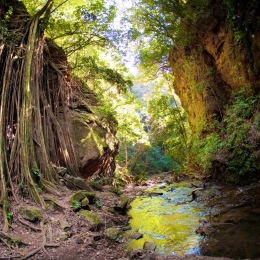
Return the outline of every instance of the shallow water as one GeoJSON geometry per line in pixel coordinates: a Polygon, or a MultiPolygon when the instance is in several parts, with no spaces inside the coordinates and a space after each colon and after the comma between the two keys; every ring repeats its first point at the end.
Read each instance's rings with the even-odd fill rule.
{"type": "Polygon", "coordinates": [[[188,181],[174,184],[161,186],[162,184],[148,188],[143,196],[137,197],[131,204],[131,209],[128,213],[131,218],[129,223],[132,229],[126,233],[126,238],[137,232],[144,236],[139,239],[129,239],[127,245],[127,249],[142,249],[145,242],[153,242],[156,246],[156,252],[163,254],[181,256],[187,254],[205,255],[219,257],[227,257],[235,259],[256,259],[260,257],[260,186],[258,185],[251,187],[240,188],[227,185],[219,185],[211,184],[204,190],[198,192],[196,200],[192,200],[191,193],[194,189],[188,181]],[[159,193],[163,195],[155,195],[159,193]]]}
{"type": "Polygon", "coordinates": [[[131,210],[127,213],[131,216],[130,225],[133,229],[127,233],[129,237],[135,230],[144,235],[143,237],[137,240],[131,240],[128,244],[128,248],[142,248],[145,241],[153,242],[156,246],[156,251],[163,254],[182,255],[192,253],[200,254],[199,244],[201,237],[195,233],[195,231],[199,224],[202,217],[206,215],[203,204],[195,201],[190,202],[191,198],[191,191],[195,188],[191,188],[190,184],[186,183],[179,183],[171,186],[167,185],[162,190],[159,185],[146,190],[147,193],[152,192],[158,192],[163,193],[163,195],[157,196],[144,196],[136,198],[131,204],[131,210]]]}

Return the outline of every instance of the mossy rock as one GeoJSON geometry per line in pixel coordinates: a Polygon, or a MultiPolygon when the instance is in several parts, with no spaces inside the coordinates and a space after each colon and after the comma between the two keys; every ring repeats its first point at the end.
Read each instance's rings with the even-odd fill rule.
{"type": "Polygon", "coordinates": [[[95,200],[96,200],[96,196],[95,192],[89,192],[82,190],[78,190],[80,191],[77,191],[72,195],[69,197],[69,201],[72,205],[73,203],[73,201],[78,201],[80,202],[86,198],[87,198],[90,204],[94,204],[95,200]]]}
{"type": "Polygon", "coordinates": [[[129,200],[129,197],[124,195],[125,196],[120,196],[120,198],[119,199],[121,204],[120,205],[121,208],[126,208],[128,204],[129,200]]]}
{"type": "Polygon", "coordinates": [[[81,202],[81,206],[84,207],[88,205],[89,205],[89,201],[88,197],[85,197],[81,202]]]}
{"type": "Polygon", "coordinates": [[[117,228],[111,227],[112,228],[107,228],[105,231],[106,238],[107,236],[108,238],[116,241],[120,241],[121,240],[123,236],[123,232],[122,232],[121,228],[117,228]]]}
{"type": "Polygon", "coordinates": [[[111,213],[115,213],[115,211],[113,207],[110,207],[104,206],[102,207],[103,211],[111,213]]]}
{"type": "Polygon", "coordinates": [[[117,195],[121,195],[123,193],[119,188],[115,186],[111,186],[109,189],[109,191],[110,191],[116,194],[117,195]]]}
{"type": "Polygon", "coordinates": [[[103,187],[100,183],[93,181],[92,181],[88,183],[89,186],[95,190],[102,191],[103,191],[103,187]]]}
{"type": "Polygon", "coordinates": [[[89,204],[95,204],[95,201],[99,198],[97,197],[95,192],[86,192],[86,197],[88,198],[89,202],[89,204]]]}
{"type": "Polygon", "coordinates": [[[45,199],[46,204],[47,204],[50,209],[55,210],[61,212],[62,212],[64,208],[56,203],[55,200],[56,199],[45,199]]]}
{"type": "Polygon", "coordinates": [[[73,201],[79,201],[79,202],[85,198],[86,196],[87,198],[86,194],[87,192],[82,190],[78,190],[80,191],[77,191],[69,197],[69,201],[72,205],[73,203],[73,201]]]}
{"type": "Polygon", "coordinates": [[[82,215],[86,218],[87,221],[94,225],[98,225],[101,224],[101,221],[98,215],[90,211],[86,210],[81,210],[80,213],[82,215]]]}
{"type": "Polygon", "coordinates": [[[42,216],[40,209],[37,208],[32,206],[21,206],[19,209],[19,213],[24,219],[34,222],[39,220],[43,217],[42,216]]]}
{"type": "Polygon", "coordinates": [[[67,187],[71,189],[81,189],[90,192],[94,191],[93,190],[87,183],[86,180],[79,177],[74,177],[67,174],[65,174],[64,178],[63,178],[67,187]]]}

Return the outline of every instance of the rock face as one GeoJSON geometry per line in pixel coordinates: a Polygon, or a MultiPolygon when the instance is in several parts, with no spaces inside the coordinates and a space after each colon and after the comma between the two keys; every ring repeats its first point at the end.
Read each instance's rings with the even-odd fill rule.
{"type": "MultiPolygon", "coordinates": [[[[75,177],[81,175],[81,177],[88,178],[94,174],[101,175],[109,175],[113,174],[115,167],[114,159],[118,150],[118,143],[115,136],[117,128],[117,122],[112,116],[108,117],[102,114],[99,109],[102,105],[84,83],[78,79],[72,77],[72,70],[68,62],[65,51],[52,40],[43,36],[44,26],[37,31],[37,40],[34,41],[41,46],[34,47],[41,52],[36,55],[36,49],[34,55],[34,59],[36,70],[31,72],[36,76],[31,76],[31,80],[37,80],[31,83],[32,86],[38,86],[31,90],[30,94],[35,96],[35,101],[32,99],[32,107],[37,110],[39,114],[32,115],[32,128],[36,129],[33,134],[34,146],[35,154],[38,168],[41,169],[42,176],[50,174],[52,170],[47,164],[51,162],[53,167],[58,174],[63,176],[66,172],[70,175],[75,177]],[[35,94],[32,90],[35,89],[35,94]]],[[[27,39],[27,21],[31,18],[26,9],[25,5],[21,1],[11,0],[9,1],[1,1],[0,6],[0,10],[1,30],[7,31],[0,38],[0,75],[4,75],[5,62],[7,49],[13,45],[18,46],[27,45],[27,41],[23,42],[23,38],[27,39]],[[10,20],[5,18],[9,7],[13,16],[10,20]]],[[[16,115],[21,111],[18,106],[17,112],[13,112],[14,115],[10,115],[11,121],[5,124],[9,125],[10,136],[15,135],[16,127],[19,123],[16,115]]],[[[20,54],[20,50],[15,48],[9,53],[14,52],[12,55],[20,54]]],[[[12,88],[17,89],[17,83],[14,81],[12,88]]],[[[5,81],[0,76],[1,83],[5,81]]],[[[22,95],[16,99],[18,100],[22,99],[22,95]]],[[[21,51],[26,50],[21,46],[21,51]]],[[[19,74],[22,69],[17,69],[19,74]]],[[[26,57],[22,53],[20,57],[26,57]]],[[[17,90],[19,94],[23,92],[17,90]]],[[[50,176],[45,179],[50,180],[50,176]]],[[[10,143],[14,141],[10,139],[10,143]]]]}
{"type": "MultiPolygon", "coordinates": [[[[46,39],[45,53],[46,59],[51,59],[57,68],[63,68],[64,77],[71,88],[62,94],[68,96],[66,103],[61,103],[57,109],[58,114],[57,118],[62,130],[65,140],[69,140],[66,145],[69,154],[62,155],[64,158],[64,164],[62,165],[59,161],[57,164],[61,166],[65,166],[69,168],[69,172],[74,171],[82,176],[82,177],[87,178],[93,175],[113,175],[115,168],[115,163],[114,159],[118,152],[118,142],[115,135],[117,130],[117,121],[111,116],[108,118],[101,113],[99,108],[102,106],[95,96],[95,94],[88,90],[86,86],[81,82],[71,77],[71,70],[68,64],[66,56],[62,49],[50,40],[46,39]],[[66,156],[70,156],[72,163],[70,166],[66,165],[66,156]]],[[[57,84],[55,81],[51,84],[57,84]]]]}
{"type": "MultiPolygon", "coordinates": [[[[71,137],[79,170],[83,177],[88,178],[94,174],[99,175],[112,175],[115,169],[115,157],[118,151],[118,143],[115,136],[116,130],[116,122],[114,118],[109,118],[109,120],[100,114],[97,109],[99,105],[93,93],[88,93],[80,100],[77,99],[77,92],[75,98],[71,103],[68,112],[67,110],[69,132],[70,132],[71,137]]],[[[62,126],[67,127],[61,115],[60,122],[62,126]]]]}
{"type": "Polygon", "coordinates": [[[208,120],[215,118],[219,120],[223,117],[224,107],[230,98],[232,90],[238,90],[244,87],[250,87],[254,91],[259,92],[260,68],[260,20],[259,16],[250,17],[250,12],[256,12],[251,5],[241,1],[235,6],[233,21],[228,20],[229,12],[222,0],[210,2],[211,6],[207,6],[198,18],[194,26],[187,28],[187,31],[193,31],[194,36],[187,45],[174,47],[170,55],[170,60],[176,80],[175,91],[180,98],[183,106],[188,113],[189,121],[194,132],[203,130],[208,120]],[[235,23],[248,24],[248,27],[244,26],[241,31],[235,23]],[[255,20],[253,25],[251,20],[255,20]],[[243,39],[238,38],[243,36],[243,39]]]}
{"type": "MultiPolygon", "coordinates": [[[[229,1],[215,0],[208,3],[200,12],[193,23],[187,23],[183,22],[184,31],[189,33],[189,35],[179,35],[175,45],[170,54],[169,58],[175,79],[174,88],[181,101],[182,105],[187,112],[192,134],[199,140],[205,138],[214,131],[219,134],[224,142],[230,139],[229,145],[216,152],[215,160],[217,167],[214,171],[223,172],[228,168],[234,170],[234,165],[242,161],[241,167],[246,164],[252,165],[259,154],[259,132],[255,130],[258,123],[252,123],[259,114],[257,105],[252,114],[246,118],[241,119],[241,123],[234,128],[234,132],[242,125],[249,129],[243,132],[244,137],[251,139],[246,142],[241,141],[237,143],[236,150],[241,148],[241,152],[236,154],[234,149],[230,148],[232,145],[231,134],[219,129],[212,130],[209,126],[213,126],[217,120],[219,124],[220,128],[226,128],[229,122],[226,120],[229,108],[234,104],[236,98],[235,94],[244,89],[245,96],[255,96],[259,94],[260,90],[260,19],[259,15],[260,9],[260,4],[256,1],[249,2],[241,1],[229,1]],[[242,146],[247,147],[251,146],[250,150],[243,150],[242,146]],[[246,155],[248,158],[253,154],[253,158],[249,159],[245,159],[246,155]],[[243,153],[245,158],[240,157],[243,153]],[[250,126],[249,118],[252,121],[250,126]]],[[[257,172],[256,167],[252,167],[247,173],[257,172]]],[[[187,4],[196,2],[194,1],[188,1],[187,4]]],[[[250,104],[245,104],[245,108],[250,106],[250,104]]]]}

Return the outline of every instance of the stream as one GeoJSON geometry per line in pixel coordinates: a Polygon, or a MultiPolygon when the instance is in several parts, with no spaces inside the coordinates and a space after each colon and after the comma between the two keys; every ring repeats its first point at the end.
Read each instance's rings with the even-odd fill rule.
{"type": "Polygon", "coordinates": [[[154,185],[146,189],[143,194],[132,201],[131,208],[128,213],[130,217],[129,225],[132,229],[126,232],[126,236],[128,240],[126,247],[129,249],[143,249],[145,242],[150,242],[156,246],[155,252],[162,254],[182,256],[189,254],[219,257],[226,257],[236,259],[255,259],[260,257],[260,185],[256,184],[244,187],[240,187],[224,184],[211,183],[207,184],[205,189],[199,189],[195,191],[196,197],[191,197],[196,185],[202,187],[202,183],[197,182],[194,186],[189,182],[185,181],[168,185],[163,183],[154,185]],[[135,234],[139,234],[140,238],[136,237],[135,234]]]}

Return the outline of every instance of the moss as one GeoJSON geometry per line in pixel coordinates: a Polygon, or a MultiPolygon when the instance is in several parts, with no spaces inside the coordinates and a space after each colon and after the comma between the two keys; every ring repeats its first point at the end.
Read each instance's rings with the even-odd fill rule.
{"type": "Polygon", "coordinates": [[[86,210],[82,210],[81,209],[80,214],[84,216],[87,221],[94,225],[98,225],[101,224],[101,220],[100,219],[96,214],[90,211],[86,210]]]}
{"type": "Polygon", "coordinates": [[[96,195],[95,192],[90,192],[79,190],[69,197],[69,203],[70,201],[71,205],[73,205],[73,201],[77,201],[80,202],[84,200],[86,198],[88,199],[85,202],[88,200],[90,204],[94,204],[96,199],[96,195]]]}
{"type": "Polygon", "coordinates": [[[119,241],[123,236],[123,232],[122,232],[121,228],[117,228],[111,227],[112,228],[107,228],[105,231],[105,235],[109,238],[113,240],[119,241]]]}
{"type": "Polygon", "coordinates": [[[19,213],[23,218],[34,222],[35,221],[40,220],[42,217],[41,211],[38,208],[30,206],[21,206],[19,209],[19,213]]]}
{"type": "Polygon", "coordinates": [[[119,188],[115,186],[111,186],[109,190],[110,191],[116,194],[117,195],[121,195],[123,193],[119,188]]]}

